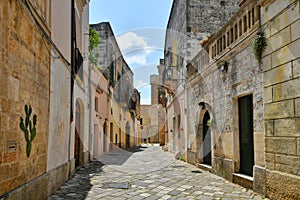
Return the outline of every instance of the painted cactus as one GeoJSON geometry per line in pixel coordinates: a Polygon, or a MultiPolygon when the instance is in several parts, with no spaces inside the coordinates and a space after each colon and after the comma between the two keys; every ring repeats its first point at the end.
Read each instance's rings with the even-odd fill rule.
{"type": "Polygon", "coordinates": [[[21,116],[20,119],[20,127],[24,134],[27,145],[26,143],[26,154],[28,158],[30,155],[32,145],[32,141],[33,141],[36,135],[36,129],[37,115],[35,114],[34,113],[33,118],[31,121],[30,117],[32,113],[32,109],[30,105],[25,105],[25,115],[26,113],[25,122],[24,121],[24,120],[21,116]]]}

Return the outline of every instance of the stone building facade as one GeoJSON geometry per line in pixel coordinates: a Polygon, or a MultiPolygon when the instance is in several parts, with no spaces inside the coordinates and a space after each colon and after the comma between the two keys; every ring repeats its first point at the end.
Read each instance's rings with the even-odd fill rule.
{"type": "Polygon", "coordinates": [[[112,150],[116,147],[128,148],[136,146],[139,142],[138,136],[139,130],[139,120],[138,107],[140,98],[139,93],[134,90],[133,83],[133,73],[123,57],[114,35],[112,28],[108,22],[104,22],[91,25],[91,28],[95,29],[99,33],[100,43],[94,53],[98,60],[97,67],[108,81],[108,85],[110,98],[109,114],[108,129],[109,131],[108,136],[110,140],[110,149],[112,150]],[[135,97],[135,101],[133,102],[133,97],[135,97]]]}
{"type": "Polygon", "coordinates": [[[299,101],[300,93],[299,81],[300,75],[300,16],[300,2],[296,0],[286,1],[265,1],[260,1],[261,9],[261,23],[267,38],[268,45],[263,57],[263,70],[264,114],[265,134],[266,192],[267,196],[273,199],[300,199],[300,194],[299,190],[300,184],[300,128],[299,111],[300,105],[299,101]]]}
{"type": "Polygon", "coordinates": [[[265,188],[264,180],[265,168],[264,140],[263,125],[263,101],[262,68],[254,56],[250,44],[259,27],[259,8],[255,1],[248,1],[240,9],[229,21],[204,44],[203,48],[199,53],[192,61],[189,66],[187,95],[188,107],[188,133],[187,137],[188,141],[191,145],[188,149],[188,162],[196,163],[200,166],[206,168],[227,179],[260,192],[265,188]]]}
{"type": "MultiPolygon", "coordinates": [[[[49,117],[50,97],[50,55],[48,51],[50,47],[48,44],[44,44],[43,37],[36,25],[31,18],[27,7],[20,1],[1,1],[0,5],[1,31],[0,37],[1,43],[1,65],[0,69],[1,77],[0,101],[1,108],[0,114],[1,128],[0,149],[1,155],[0,174],[0,195],[7,193],[46,173],[47,164],[47,140],[49,133],[49,117]],[[25,152],[26,148],[26,144],[23,133],[19,128],[20,116],[24,116],[24,105],[30,103],[33,109],[38,118],[37,127],[37,135],[33,143],[32,148],[31,157],[28,159],[25,152]]],[[[41,10],[39,19],[43,19],[43,23],[50,29],[50,18],[48,17],[50,10],[44,9],[39,5],[35,4],[37,10],[41,10]]],[[[43,191],[47,194],[47,189],[43,191]]]]}
{"type": "MultiPolygon", "coordinates": [[[[287,1],[274,0],[274,1],[265,0],[260,1],[248,0],[241,3],[241,8],[217,31],[201,42],[201,49],[193,59],[186,64],[187,74],[187,82],[183,88],[177,86],[176,97],[168,99],[168,136],[167,145],[171,151],[180,152],[186,161],[208,170],[233,182],[240,184],[272,199],[299,199],[299,147],[298,99],[300,90],[298,86],[299,50],[299,1],[295,0],[287,1]],[[178,99],[177,107],[181,108],[180,100],[181,96],[179,92],[185,93],[186,106],[181,113],[187,113],[187,130],[183,129],[185,139],[184,146],[180,146],[179,137],[173,138],[170,129],[176,128],[176,114],[172,114],[176,108],[172,103],[174,99],[178,99]],[[267,47],[263,54],[261,64],[254,56],[252,45],[253,39],[260,30],[264,32],[266,36],[267,47]]],[[[166,58],[166,74],[170,64],[166,58]]],[[[164,50],[168,53],[168,47],[164,50]]]]}
{"type": "MultiPolygon", "coordinates": [[[[73,22],[77,24],[77,29],[72,33],[77,34],[77,48],[83,54],[88,52],[83,44],[87,44],[84,40],[89,38],[83,35],[88,25],[88,1],[80,0],[64,2],[57,0],[44,0],[4,1],[0,2],[0,24],[1,28],[0,35],[1,62],[0,71],[1,76],[0,113],[0,127],[1,132],[0,143],[0,198],[9,199],[44,199],[58,188],[73,172],[75,168],[74,147],[74,131],[72,131],[73,123],[69,123],[71,119],[70,113],[72,94],[70,89],[72,85],[71,81],[71,72],[77,62],[72,61],[71,52],[75,52],[75,48],[71,48],[71,36],[72,12],[77,8],[76,17],[73,22]],[[26,156],[26,141],[23,133],[19,126],[21,116],[25,118],[24,108],[26,104],[32,106],[32,113],[37,114],[36,136],[32,143],[32,149],[29,157],[26,156]]],[[[84,61],[86,67],[88,62],[84,61]]]]}
{"type": "Polygon", "coordinates": [[[237,1],[199,1],[189,0],[185,1],[175,0],[173,3],[167,27],[165,42],[165,49],[164,62],[165,70],[160,71],[160,74],[163,78],[163,85],[169,93],[167,109],[168,121],[166,128],[168,136],[167,137],[168,141],[167,145],[170,150],[175,151],[180,151],[183,155],[187,148],[187,140],[186,135],[187,131],[187,94],[185,89],[187,85],[186,78],[186,66],[197,54],[201,50],[200,41],[209,36],[215,31],[219,30],[232,15],[238,10],[237,1]],[[171,74],[167,73],[171,70],[171,74]]]}

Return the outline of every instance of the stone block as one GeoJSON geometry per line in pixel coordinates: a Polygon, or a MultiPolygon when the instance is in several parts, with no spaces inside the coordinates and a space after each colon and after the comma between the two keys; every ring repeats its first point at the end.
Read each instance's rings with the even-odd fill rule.
{"type": "Polygon", "coordinates": [[[296,59],[298,60],[294,60],[293,63],[293,78],[296,78],[300,77],[300,59],[296,59]]]}
{"type": "Polygon", "coordinates": [[[233,174],[233,161],[229,159],[223,158],[216,156],[214,158],[214,170],[217,175],[222,177],[230,181],[234,180],[233,179],[232,172],[233,174]]]}
{"type": "Polygon", "coordinates": [[[296,139],[292,138],[275,138],[267,137],[266,140],[266,147],[265,145],[266,152],[271,153],[277,153],[291,155],[296,155],[296,139]]]}
{"type": "MultiPolygon", "coordinates": [[[[272,35],[275,34],[280,31],[289,24],[290,24],[296,21],[299,17],[299,4],[296,4],[296,6],[294,8],[290,9],[286,12],[284,12],[280,15],[274,19],[273,23],[271,23],[271,33],[272,35]]],[[[272,9],[268,9],[268,13],[273,16],[277,14],[278,14],[279,11],[283,9],[287,6],[293,2],[295,2],[295,0],[282,1],[278,0],[276,2],[276,3],[271,4],[273,8],[272,9]]],[[[267,20],[263,15],[263,21],[267,20]]],[[[269,19],[271,18],[266,17],[269,19]]]]}
{"type": "Polygon", "coordinates": [[[297,155],[300,156],[300,138],[298,139],[297,140],[297,155]]]}
{"type": "Polygon", "coordinates": [[[272,54],[272,61],[273,67],[275,67],[291,61],[298,57],[300,57],[300,53],[299,49],[300,43],[300,39],[297,40],[287,46],[284,47],[276,51],[272,54]]]}
{"type": "Polygon", "coordinates": [[[254,192],[256,192],[260,194],[265,195],[265,191],[266,185],[265,186],[266,173],[266,169],[262,167],[255,165],[254,168],[254,172],[253,176],[254,176],[253,184],[253,188],[254,192]]]}
{"type": "Polygon", "coordinates": [[[189,149],[187,152],[187,162],[191,164],[194,164],[195,165],[197,161],[196,157],[197,153],[195,151],[191,151],[189,149]]]}
{"type": "Polygon", "coordinates": [[[286,82],[273,86],[273,100],[275,101],[279,101],[294,98],[300,97],[300,78],[296,79],[294,79],[290,81],[286,82]]]}
{"type": "Polygon", "coordinates": [[[285,101],[274,103],[269,104],[265,104],[264,112],[265,118],[266,120],[271,119],[285,118],[290,117],[294,117],[294,101],[292,100],[288,100],[290,101],[285,101]]]}
{"type": "Polygon", "coordinates": [[[288,119],[282,119],[274,120],[274,130],[275,136],[279,136],[294,137],[300,137],[300,118],[290,118],[288,119]]]}
{"type": "Polygon", "coordinates": [[[299,176],[291,175],[286,173],[268,170],[266,172],[266,197],[270,198],[271,199],[299,199],[300,193],[300,189],[299,191],[300,185],[300,178],[299,176]]]}
{"type": "Polygon", "coordinates": [[[300,27],[299,29],[300,25],[300,20],[298,17],[298,20],[294,23],[291,25],[291,40],[294,41],[300,38],[300,27]]]}
{"type": "Polygon", "coordinates": [[[292,156],[280,155],[276,155],[275,158],[275,170],[288,173],[291,174],[298,175],[299,177],[300,173],[300,157],[292,156]]]}
{"type": "Polygon", "coordinates": [[[38,177],[32,181],[27,183],[29,184],[26,184],[10,193],[7,199],[7,200],[22,199],[26,200],[35,199],[47,199],[48,177],[47,175],[43,175],[38,177]]]}
{"type": "Polygon", "coordinates": [[[266,87],[275,84],[285,81],[290,80],[292,77],[292,68],[291,63],[287,63],[287,64],[281,66],[273,69],[264,73],[264,86],[266,87]]]}
{"type": "Polygon", "coordinates": [[[271,103],[273,100],[273,88],[271,87],[266,87],[268,88],[264,88],[264,103],[271,103]]]}
{"type": "Polygon", "coordinates": [[[275,155],[271,153],[266,153],[266,168],[272,170],[276,169],[275,168],[275,155]]]}
{"type": "Polygon", "coordinates": [[[270,121],[266,121],[264,122],[265,128],[265,132],[266,136],[274,136],[274,121],[272,120],[268,120],[270,121]]]}
{"type": "Polygon", "coordinates": [[[269,54],[284,46],[285,46],[291,42],[291,39],[290,28],[288,25],[288,27],[277,33],[273,35],[269,38],[268,38],[267,42],[268,44],[265,51],[265,54],[269,54]]]}

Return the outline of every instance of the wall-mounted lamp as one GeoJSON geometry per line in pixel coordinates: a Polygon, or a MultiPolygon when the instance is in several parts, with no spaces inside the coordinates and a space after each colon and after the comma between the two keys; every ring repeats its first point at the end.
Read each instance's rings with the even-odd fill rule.
{"type": "Polygon", "coordinates": [[[167,76],[167,78],[170,79],[172,79],[173,75],[173,68],[170,66],[169,65],[166,69],[167,74],[166,72],[167,76]]]}
{"type": "Polygon", "coordinates": [[[229,64],[226,60],[220,67],[221,72],[225,72],[226,73],[228,69],[229,64]]]}

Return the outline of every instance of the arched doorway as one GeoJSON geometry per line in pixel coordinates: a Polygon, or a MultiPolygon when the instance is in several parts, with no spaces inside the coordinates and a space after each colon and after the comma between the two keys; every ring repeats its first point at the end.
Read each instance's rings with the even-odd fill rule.
{"type": "Polygon", "coordinates": [[[126,148],[129,148],[130,146],[130,126],[128,121],[126,124],[125,130],[126,128],[126,148]]]}
{"type": "Polygon", "coordinates": [[[82,132],[83,130],[83,116],[82,107],[77,99],[75,109],[75,128],[74,153],[75,163],[75,167],[77,167],[83,164],[83,144],[82,140],[83,136],[82,132]]]}
{"type": "Polygon", "coordinates": [[[105,120],[103,127],[103,152],[106,152],[107,150],[107,123],[105,120]]]}
{"type": "Polygon", "coordinates": [[[203,122],[203,146],[202,144],[203,150],[203,163],[209,165],[211,165],[211,131],[210,127],[211,119],[208,111],[206,111],[204,115],[203,122]]]}

